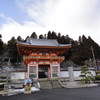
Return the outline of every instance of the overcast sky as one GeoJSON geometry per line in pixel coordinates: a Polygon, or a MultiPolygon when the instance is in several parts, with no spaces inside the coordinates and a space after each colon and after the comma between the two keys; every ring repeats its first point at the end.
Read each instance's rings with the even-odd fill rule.
{"type": "Polygon", "coordinates": [[[0,0],[0,33],[2,36],[2,38],[3,42],[7,42],[9,40],[14,36],[16,39],[19,35],[24,39],[32,34],[32,32],[37,32],[35,33],[39,36],[41,34],[47,34],[48,31],[55,31],[56,33],[60,33],[59,32],[63,35],[67,35],[68,34],[72,39],[77,40],[79,36],[85,35],[86,37],[91,36],[92,39],[100,45],[100,0],[0,0]]]}

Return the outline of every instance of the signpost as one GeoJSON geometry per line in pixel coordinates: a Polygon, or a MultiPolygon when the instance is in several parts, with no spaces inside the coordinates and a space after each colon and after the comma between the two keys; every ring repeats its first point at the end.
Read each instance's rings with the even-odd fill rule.
{"type": "Polygon", "coordinates": [[[31,86],[32,80],[30,79],[25,79],[24,82],[24,94],[30,94],[31,92],[31,86]]]}
{"type": "Polygon", "coordinates": [[[96,62],[94,54],[93,47],[91,46],[92,53],[93,57],[93,61],[94,65],[93,65],[95,69],[96,72],[97,70],[96,62]]]}

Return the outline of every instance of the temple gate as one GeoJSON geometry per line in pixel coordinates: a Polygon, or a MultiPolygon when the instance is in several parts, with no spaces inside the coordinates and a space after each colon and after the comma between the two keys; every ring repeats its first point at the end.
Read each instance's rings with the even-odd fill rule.
{"type": "Polygon", "coordinates": [[[45,78],[46,76],[43,74],[46,73],[47,75],[47,77],[51,78],[59,77],[60,71],[60,64],[64,59],[64,57],[62,56],[71,46],[71,44],[60,44],[56,41],[58,40],[52,39],[41,39],[27,38],[26,42],[23,42],[17,41],[17,46],[19,55],[24,57],[23,58],[24,63],[27,67],[27,71],[25,77],[26,78],[36,78],[34,79],[41,78],[45,78]]]}

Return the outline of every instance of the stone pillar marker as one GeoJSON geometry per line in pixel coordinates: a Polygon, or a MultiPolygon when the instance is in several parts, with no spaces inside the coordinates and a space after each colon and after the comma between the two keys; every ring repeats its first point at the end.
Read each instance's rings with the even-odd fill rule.
{"type": "Polygon", "coordinates": [[[73,68],[71,65],[69,68],[68,66],[69,78],[69,82],[74,82],[74,79],[73,68]]]}
{"type": "Polygon", "coordinates": [[[69,78],[69,82],[66,82],[66,88],[77,88],[79,85],[78,86],[77,82],[74,81],[74,77],[73,68],[71,65],[69,68],[68,66],[69,78]]]}

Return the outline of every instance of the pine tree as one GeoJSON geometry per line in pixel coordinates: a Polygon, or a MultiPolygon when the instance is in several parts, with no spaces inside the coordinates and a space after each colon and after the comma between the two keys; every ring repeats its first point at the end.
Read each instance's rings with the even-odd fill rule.
{"type": "Polygon", "coordinates": [[[11,61],[13,63],[17,62],[18,56],[19,58],[17,48],[16,41],[15,37],[12,37],[11,40],[8,41],[7,46],[7,51],[5,52],[8,52],[8,57],[11,57],[12,58],[11,61]]]}
{"type": "Polygon", "coordinates": [[[52,35],[50,30],[47,34],[47,39],[52,39],[52,35]]]}
{"type": "Polygon", "coordinates": [[[53,39],[57,39],[57,36],[55,32],[53,31],[51,34],[51,38],[53,39]]]}
{"type": "Polygon", "coordinates": [[[3,42],[1,38],[0,40],[0,53],[2,53],[3,49],[3,42]]]}
{"type": "Polygon", "coordinates": [[[58,33],[57,39],[58,43],[61,43],[61,33],[58,33]]]}
{"type": "Polygon", "coordinates": [[[18,36],[17,39],[18,41],[23,42],[24,40],[20,37],[22,36],[18,36]]]}
{"type": "Polygon", "coordinates": [[[34,32],[33,32],[30,37],[32,38],[36,38],[37,40],[37,34],[34,32]]]}
{"type": "Polygon", "coordinates": [[[86,65],[82,65],[84,66],[81,66],[81,73],[80,77],[83,78],[79,81],[84,82],[86,83],[84,84],[89,83],[90,83],[90,81],[94,79],[93,75],[92,74],[89,70],[87,66],[86,65]]]}
{"type": "Polygon", "coordinates": [[[39,39],[44,39],[43,35],[41,35],[43,34],[39,35],[39,39]]]}

